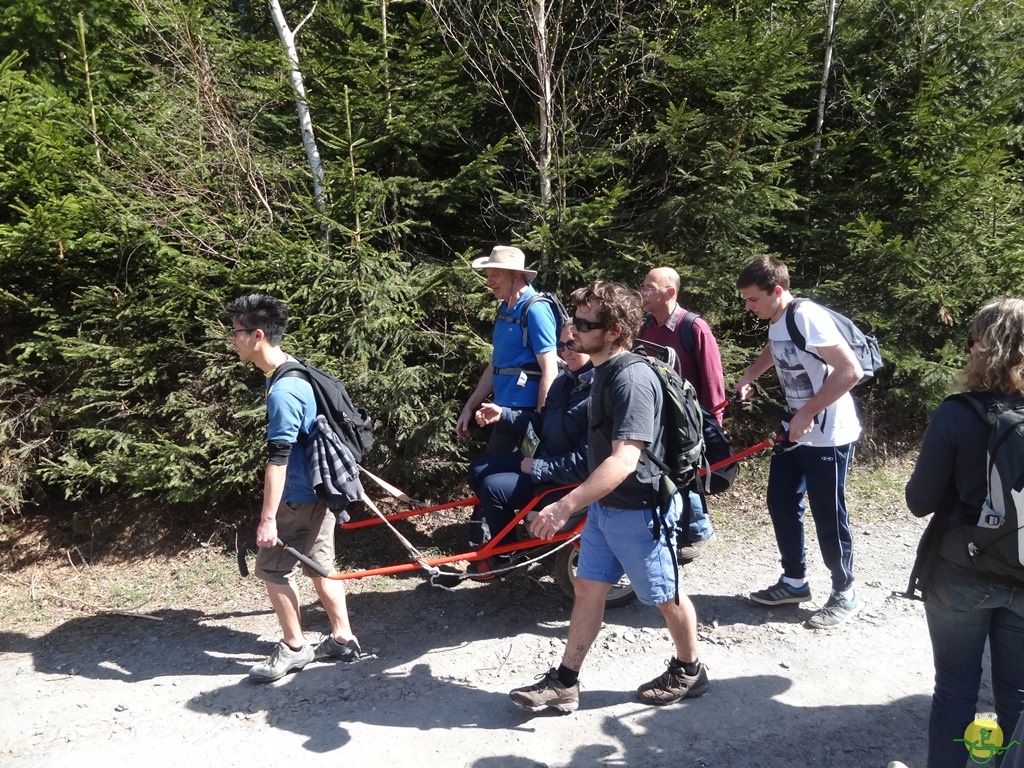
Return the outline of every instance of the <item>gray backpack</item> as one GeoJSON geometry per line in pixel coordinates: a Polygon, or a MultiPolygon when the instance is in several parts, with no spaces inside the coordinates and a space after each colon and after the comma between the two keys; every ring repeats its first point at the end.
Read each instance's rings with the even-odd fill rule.
{"type": "MultiPolygon", "coordinates": [[[[857,385],[862,384],[874,376],[884,366],[877,338],[873,335],[863,333],[850,319],[822,305],[818,305],[828,313],[861,366],[863,374],[857,385]]],[[[799,349],[812,355],[824,364],[824,360],[808,350],[806,340],[795,323],[794,315],[800,305],[808,299],[793,299],[786,308],[786,326],[788,334],[799,349]]]]}

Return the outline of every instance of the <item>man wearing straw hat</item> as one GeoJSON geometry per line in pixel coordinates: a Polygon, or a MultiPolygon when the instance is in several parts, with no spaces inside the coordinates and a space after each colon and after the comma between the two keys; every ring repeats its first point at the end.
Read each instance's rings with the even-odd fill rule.
{"type": "MultiPolygon", "coordinates": [[[[493,336],[492,359],[481,374],[477,385],[465,403],[456,425],[457,436],[462,440],[468,437],[471,422],[475,420],[482,427],[485,422],[476,415],[479,407],[492,393],[494,403],[499,406],[519,409],[542,408],[551,385],[558,372],[556,349],[559,331],[554,310],[548,301],[529,301],[538,293],[530,284],[538,272],[525,268],[525,254],[518,248],[498,245],[494,247],[489,255],[472,261],[472,268],[485,270],[487,286],[500,303],[493,336]],[[524,317],[523,312],[529,302],[528,315],[524,317]]],[[[518,447],[518,438],[494,430],[485,449],[488,454],[511,452],[518,447]]]]}

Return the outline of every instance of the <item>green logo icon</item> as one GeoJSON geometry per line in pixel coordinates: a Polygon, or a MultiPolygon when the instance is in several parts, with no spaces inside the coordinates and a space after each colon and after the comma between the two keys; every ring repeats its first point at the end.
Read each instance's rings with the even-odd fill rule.
{"type": "Polygon", "coordinates": [[[978,717],[969,725],[965,731],[963,739],[954,739],[954,742],[963,743],[968,751],[972,762],[981,765],[987,764],[995,757],[1005,752],[1009,747],[1020,743],[1015,741],[1003,747],[1003,733],[1000,727],[993,719],[986,717],[978,717]]]}

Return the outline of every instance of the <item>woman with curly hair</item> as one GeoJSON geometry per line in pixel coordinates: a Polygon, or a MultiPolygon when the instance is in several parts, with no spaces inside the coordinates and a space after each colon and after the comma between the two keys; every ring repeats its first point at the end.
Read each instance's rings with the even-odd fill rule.
{"type": "Polygon", "coordinates": [[[968,361],[959,379],[964,395],[953,395],[938,406],[931,417],[914,470],[905,490],[908,509],[918,518],[935,513],[926,535],[935,545],[920,548],[919,559],[931,552],[928,565],[919,574],[917,587],[922,591],[933,654],[935,681],[929,725],[928,768],[963,768],[971,755],[963,741],[967,727],[975,718],[986,640],[990,646],[992,694],[998,721],[1009,735],[1024,709],[1024,580],[979,569],[960,551],[966,548],[947,546],[959,534],[955,529],[977,524],[987,493],[987,448],[991,428],[967,398],[998,402],[1008,408],[1024,408],[1024,299],[1002,298],[983,306],[968,334],[968,361]]]}

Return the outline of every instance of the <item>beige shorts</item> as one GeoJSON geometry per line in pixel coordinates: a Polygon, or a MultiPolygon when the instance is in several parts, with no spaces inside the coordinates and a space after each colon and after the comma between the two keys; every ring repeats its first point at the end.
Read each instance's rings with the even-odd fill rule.
{"type": "MultiPolygon", "coordinates": [[[[326,503],[320,502],[300,504],[282,501],[278,509],[276,518],[279,538],[286,544],[306,555],[320,566],[329,572],[334,570],[336,517],[329,512],[326,503]]],[[[258,549],[255,565],[255,574],[264,581],[277,584],[287,584],[294,577],[298,566],[309,578],[320,578],[317,574],[279,547],[258,549]]]]}

